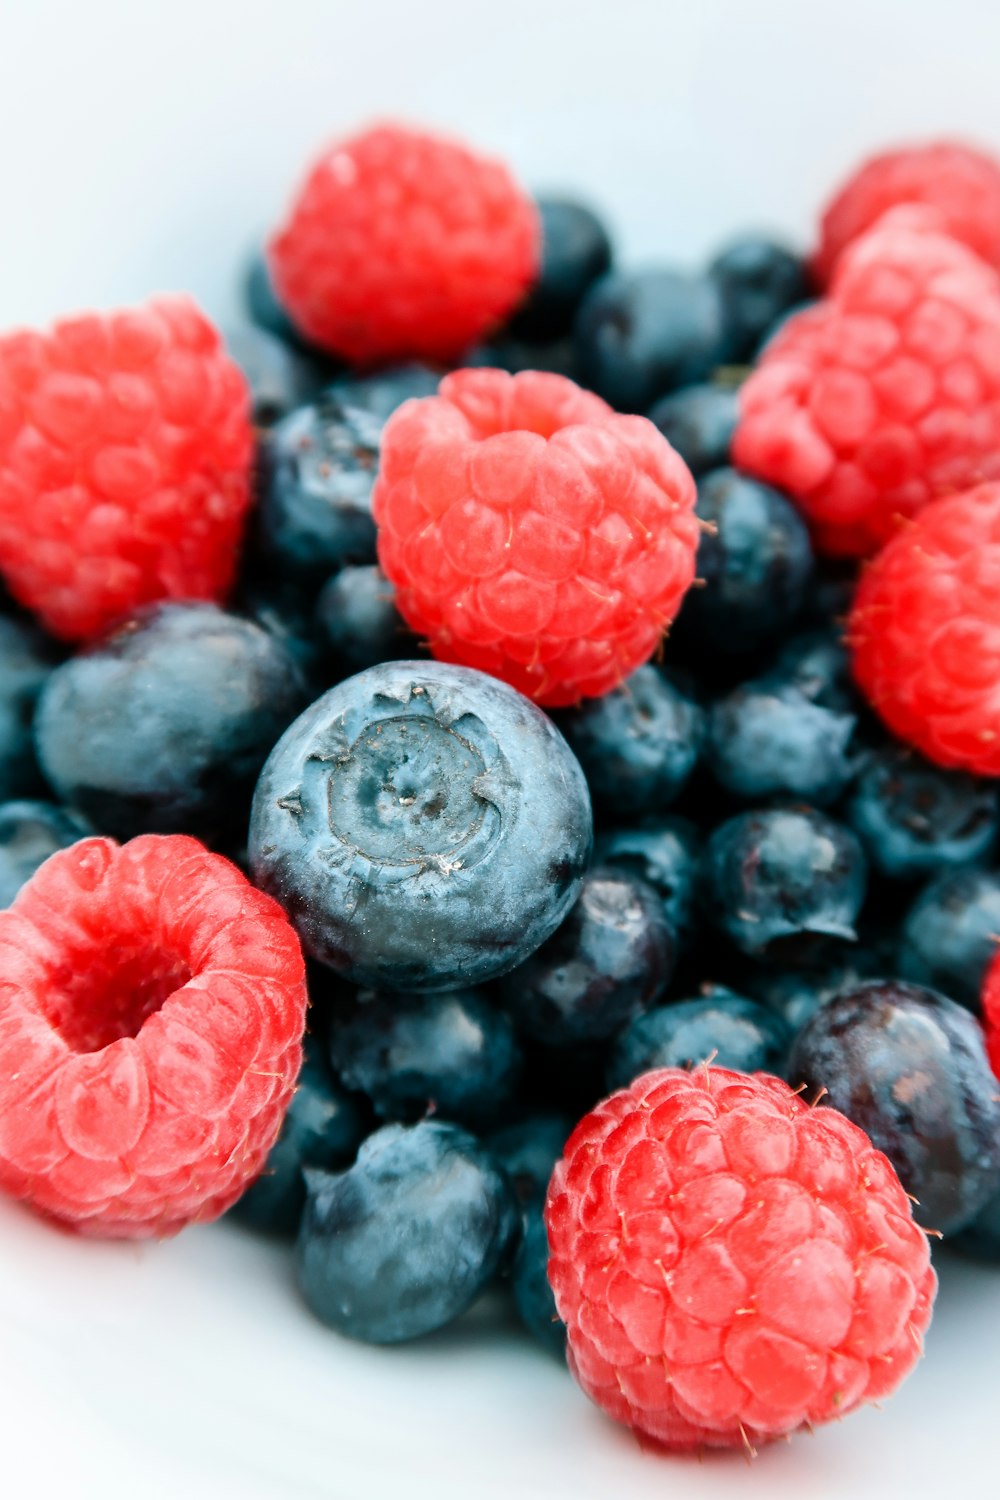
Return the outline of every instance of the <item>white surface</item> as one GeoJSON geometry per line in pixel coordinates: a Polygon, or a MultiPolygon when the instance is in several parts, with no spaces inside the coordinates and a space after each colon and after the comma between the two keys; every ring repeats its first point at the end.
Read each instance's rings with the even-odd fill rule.
{"type": "MultiPolygon", "coordinates": [[[[610,213],[624,260],[695,258],[744,225],[774,225],[802,240],[830,184],[864,151],[890,140],[948,132],[1000,143],[997,91],[1000,10],[982,0],[853,0],[827,7],[790,0],[493,0],[291,0],[272,6],[213,0],[6,0],[0,11],[0,327],[185,287],[218,316],[235,310],[234,274],[244,251],[278,211],[307,153],[328,135],[381,112],[445,125],[509,156],[529,185],[574,187],[610,213]]],[[[512,1500],[659,1500],[659,1496],[832,1500],[991,1492],[1000,1396],[1000,1274],[949,1263],[926,1362],[888,1407],[765,1453],[751,1469],[739,1460],[655,1460],[594,1412],[556,1367],[490,1314],[416,1348],[386,1352],[345,1344],[313,1322],[297,1301],[285,1253],[224,1226],[190,1232],[169,1245],[136,1247],[78,1243],[0,1204],[0,1492],[20,1500],[298,1500],[512,1500]]]]}

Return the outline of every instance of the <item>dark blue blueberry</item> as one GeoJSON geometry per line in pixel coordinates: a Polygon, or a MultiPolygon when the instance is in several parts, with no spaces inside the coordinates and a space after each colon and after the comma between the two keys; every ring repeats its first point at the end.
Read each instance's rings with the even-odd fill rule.
{"type": "Polygon", "coordinates": [[[363,1112],[331,1073],[318,1044],[307,1035],[302,1069],[279,1135],[268,1156],[262,1173],[243,1194],[231,1211],[235,1218],[261,1232],[293,1236],[297,1231],[307,1197],[303,1167],[331,1169],[347,1164],[354,1156],[367,1131],[363,1112]]]}
{"type": "Polygon", "coordinates": [[[836,630],[838,635],[842,634],[852,606],[858,580],[858,565],[856,560],[821,558],[817,560],[815,576],[803,609],[802,622],[836,630]]]}
{"type": "Polygon", "coordinates": [[[673,270],[654,270],[608,273],[592,287],[580,307],[575,327],[585,381],[620,411],[646,413],[662,394],[703,380],[726,356],[725,326],[721,293],[712,279],[673,270]]]}
{"type": "Polygon", "coordinates": [[[882,875],[903,879],[914,879],[986,861],[996,843],[1000,810],[995,783],[934,766],[910,750],[892,745],[872,755],[860,775],[848,807],[848,819],[864,844],[871,866],[882,875]]]}
{"type": "Polygon", "coordinates": [[[1000,874],[972,869],[951,871],[938,876],[920,893],[901,925],[898,970],[906,978],[934,988],[977,1013],[985,971],[996,954],[1000,940],[1000,874]]]}
{"type": "Polygon", "coordinates": [[[51,803],[40,801],[17,800],[0,804],[0,908],[9,907],[22,886],[51,854],[91,834],[92,830],[68,810],[51,803]]]}
{"type": "Polygon", "coordinates": [[[125,839],[144,832],[207,832],[245,825],[252,788],[267,754],[303,702],[303,686],[295,664],[276,638],[256,624],[204,603],[167,603],[151,607],[86,652],[71,659],[52,672],[39,702],[36,724],[38,752],[45,774],[62,799],[89,819],[98,830],[125,839]]]}
{"type": "Polygon", "coordinates": [[[949,1239],[949,1245],[977,1259],[1000,1265],[1000,1185],[997,1190],[968,1225],[955,1236],[949,1239]]]}
{"type": "Polygon", "coordinates": [[[561,338],[548,343],[533,344],[502,334],[485,344],[479,345],[462,358],[462,368],[496,368],[515,374],[528,370],[538,370],[561,375],[582,384],[583,378],[577,345],[571,338],[561,338]]]}
{"type": "Polygon", "coordinates": [[[45,784],[36,759],[32,728],[38,698],[45,682],[61,658],[55,645],[32,625],[17,618],[0,615],[0,801],[44,795],[45,784]]]}
{"type": "Polygon", "coordinates": [[[685,461],[691,471],[696,477],[710,470],[723,467],[729,463],[731,442],[738,421],[738,391],[734,388],[711,384],[690,386],[667,396],[655,404],[649,413],[650,419],[685,461]]]}
{"type": "Polygon", "coordinates": [[[382,661],[415,656],[416,642],[396,609],[393,587],[376,565],[346,567],[329,579],[320,592],[316,606],[317,629],[336,659],[352,672],[376,665],[382,661]]]}
{"type": "Polygon", "coordinates": [[[708,915],[742,952],[761,955],[781,940],[811,935],[826,935],[852,940],[855,936],[854,923],[862,905],[866,887],[866,866],[861,846],[851,830],[806,807],[755,811],[738,815],[718,827],[708,841],[703,861],[708,915]]]}
{"type": "Polygon", "coordinates": [[[333,1068],[350,1088],[367,1094],[382,1119],[412,1122],[431,1112],[476,1128],[499,1120],[512,1103],[522,1067],[521,1051],[508,1016],[492,1005],[481,990],[467,989],[431,994],[356,991],[335,1003],[330,1014],[329,1049],[333,1068]]]}
{"type": "Polygon", "coordinates": [[[583,768],[595,802],[616,819],[663,809],[675,799],[694,770],[702,738],[703,724],[702,712],[653,666],[641,666],[620,687],[559,716],[558,723],[583,768]]]}
{"type": "Polygon", "coordinates": [[[919,1201],[915,1214],[922,1225],[949,1234],[972,1221],[1000,1185],[1000,1099],[985,1053],[981,1028],[965,1009],[933,991],[897,980],[874,980],[842,992],[827,1002],[797,1036],[791,1054],[788,1077],[793,1084],[805,1083],[810,1091],[828,1090],[824,1100],[859,1125],[894,1164],[905,1189],[919,1201]]]}
{"type": "Polygon", "coordinates": [[[733,655],[748,654],[775,638],[793,622],[802,606],[812,573],[813,557],[807,530],[791,504],[778,492],[729,468],[714,470],[698,483],[697,515],[712,528],[702,534],[698,549],[697,570],[705,585],[688,592],[678,622],[678,630],[699,646],[733,655]]]}
{"type": "Polygon", "coordinates": [[[825,808],[838,799],[853,777],[859,764],[852,743],[857,725],[855,715],[839,713],[811,701],[789,682],[772,674],[739,687],[714,704],[709,715],[704,758],[720,786],[738,800],[756,802],[782,796],[800,798],[825,808]]]}
{"type": "Polygon", "coordinates": [[[555,1113],[531,1115],[494,1131],[483,1142],[505,1171],[519,1201],[524,1204],[534,1200],[544,1200],[553,1168],[560,1158],[573,1127],[573,1120],[567,1115],[555,1113]]]}
{"type": "Polygon", "coordinates": [[[771,675],[774,679],[796,689],[809,701],[821,707],[842,714],[858,713],[860,700],[852,679],[850,659],[841,637],[841,630],[834,628],[808,631],[789,640],[777,654],[771,675]]]}
{"type": "Polygon", "coordinates": [[[238,594],[239,609],[275,637],[295,662],[305,681],[308,698],[314,698],[343,673],[336,670],[331,658],[329,646],[316,618],[312,593],[303,587],[300,580],[280,574],[266,560],[251,554],[247,559],[238,594]]]}
{"type": "Polygon", "coordinates": [[[679,950],[689,945],[697,926],[696,887],[701,840],[696,827],[685,819],[673,817],[644,820],[634,828],[615,829],[600,835],[595,843],[594,862],[626,870],[649,884],[659,894],[669,925],[675,934],[679,950]]]}
{"type": "Polygon", "coordinates": [[[721,290],[731,361],[742,362],[751,359],[764,339],[787,314],[807,297],[809,288],[805,262],[781,243],[762,235],[747,235],[732,242],[711,261],[708,272],[721,290]]]}
{"type": "Polygon", "coordinates": [[[524,1325],[544,1347],[561,1360],[565,1361],[566,1329],[558,1314],[547,1272],[549,1246],[541,1202],[536,1202],[523,1209],[521,1236],[511,1270],[511,1284],[517,1310],[524,1325]]]}
{"type": "Polygon", "coordinates": [[[675,940],[656,892],[640,880],[620,869],[599,866],[587,874],[577,903],[556,933],[516,970],[506,976],[498,987],[500,996],[524,1034],[550,1046],[569,1046],[609,1038],[636,1013],[651,1006],[665,991],[673,970],[675,940]]]}
{"type": "Polygon", "coordinates": [[[813,963],[780,967],[761,964],[746,980],[747,988],[754,996],[780,1015],[793,1033],[801,1029],[823,1004],[839,991],[886,972],[886,965],[881,955],[870,948],[855,945],[833,955],[825,953],[813,963]]]}
{"type": "Polygon", "coordinates": [[[633,1019],[615,1039],[607,1067],[607,1087],[611,1090],[625,1087],[644,1072],[661,1068],[689,1067],[711,1059],[717,1066],[745,1072],[763,1071],[778,1072],[783,1066],[792,1034],[782,1017],[758,1003],[721,986],[706,986],[704,995],[659,1006],[633,1019]]]}
{"type": "Polygon", "coordinates": [[[531,343],[545,343],[570,332],[577,309],[592,284],[611,268],[612,248],[607,231],[599,217],[588,207],[569,198],[541,195],[536,200],[542,227],[542,260],[538,278],[528,296],[511,321],[511,332],[531,343]]]}
{"type": "Polygon", "coordinates": [[[308,399],[320,379],[317,370],[280,338],[258,327],[244,325],[229,329],[225,336],[226,349],[244,374],[250,389],[253,420],[258,427],[270,427],[308,399]]]}
{"type": "Polygon", "coordinates": [[[591,850],[592,820],[586,783],[579,765],[550,719],[507,684],[470,669],[430,661],[386,664],[361,673],[328,692],[294,723],[268,759],[254,798],[248,851],[256,881],[285,905],[309,953],[353,981],[374,988],[409,990],[442,989],[483,981],[516,966],[553,932],[574,903],[591,850]]]}
{"type": "Polygon", "coordinates": [[[450,1323],[469,1307],[495,1275],[518,1224],[516,1209],[507,1178],[473,1136],[454,1125],[426,1120],[414,1126],[387,1125],[364,1141],[354,1166],[339,1174],[306,1168],[308,1197],[297,1244],[297,1280],[307,1304],[324,1323],[353,1338],[381,1345],[413,1339],[450,1323]]]}
{"type": "Polygon", "coordinates": [[[248,315],[256,326],[287,343],[296,344],[300,342],[300,336],[290,317],[277,298],[264,254],[256,252],[247,265],[244,284],[244,299],[248,315]]]}

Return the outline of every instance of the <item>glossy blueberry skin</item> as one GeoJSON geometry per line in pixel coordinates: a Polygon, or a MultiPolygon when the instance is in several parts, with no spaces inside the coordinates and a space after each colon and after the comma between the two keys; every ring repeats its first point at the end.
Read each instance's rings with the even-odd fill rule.
{"type": "Polygon", "coordinates": [[[316,603],[316,628],[336,659],[350,672],[356,672],[387,660],[414,657],[417,642],[405,625],[395,606],[393,587],[376,565],[345,566],[323,586],[316,603]]]}
{"type": "Polygon", "coordinates": [[[552,1112],[531,1115],[495,1130],[485,1138],[484,1144],[506,1173],[517,1198],[522,1205],[534,1200],[544,1200],[553,1168],[562,1155],[564,1146],[572,1131],[575,1121],[567,1115],[552,1112]]]}
{"type": "Polygon", "coordinates": [[[771,675],[740,686],[714,704],[709,713],[704,758],[720,786],[740,801],[757,802],[781,796],[803,799],[823,808],[838,800],[857,770],[858,762],[852,743],[858,723],[855,715],[838,713],[811,701],[795,687],[771,675]]]}
{"type": "Polygon", "coordinates": [[[866,891],[866,865],[859,841],[849,829],[808,807],[759,810],[738,815],[719,826],[707,842],[703,862],[708,913],[712,920],[745,954],[763,954],[778,940],[809,935],[824,935],[854,940],[854,925],[866,891]]]}
{"type": "Polygon", "coordinates": [[[524,1325],[540,1344],[561,1361],[565,1361],[566,1329],[558,1314],[547,1272],[549,1249],[541,1201],[536,1201],[523,1210],[521,1235],[511,1270],[511,1286],[519,1315],[524,1325]]]}
{"type": "Polygon", "coordinates": [[[726,356],[726,335],[721,294],[711,279],[667,269],[652,270],[608,273],[591,288],[579,309],[575,329],[585,381],[619,411],[645,413],[659,397],[674,389],[702,381],[726,356]]]}
{"type": "Polygon", "coordinates": [[[585,772],[594,802],[618,819],[644,812],[655,812],[668,806],[681,791],[695,767],[703,735],[703,717],[699,708],[652,666],[646,665],[634,672],[619,688],[558,716],[558,724],[585,772]]]}
{"type": "Polygon", "coordinates": [[[1000,804],[995,783],[962,773],[940,769],[906,748],[891,746],[872,754],[860,775],[847,810],[848,819],[862,841],[872,867],[884,876],[900,879],[928,877],[948,870],[985,862],[995,846],[1000,818],[1000,804]]]}
{"type": "Polygon", "coordinates": [[[813,556],[808,534],[800,516],[779,492],[729,468],[715,469],[698,482],[697,515],[714,529],[702,533],[697,556],[697,571],[705,586],[688,591],[678,621],[678,630],[701,645],[736,657],[753,652],[785,631],[801,610],[813,569],[813,556]]]}
{"type": "Polygon", "coordinates": [[[653,888],[660,897],[667,920],[675,935],[679,952],[690,944],[698,925],[696,890],[701,841],[697,828],[684,818],[671,817],[643,819],[636,827],[616,829],[598,835],[594,851],[595,863],[620,868],[640,878],[653,888]]]}
{"type": "Polygon", "coordinates": [[[586,875],[578,901],[556,933],[524,963],[501,981],[497,991],[523,1034],[549,1046],[565,1047],[609,1038],[636,1013],[651,1006],[663,994],[674,968],[675,940],[656,892],[642,881],[620,869],[598,866],[586,875]]]}
{"type": "Polygon", "coordinates": [[[956,1235],[949,1239],[950,1245],[968,1255],[980,1260],[1000,1265],[1000,1189],[999,1187],[970,1223],[956,1235]]]}
{"type": "Polygon", "coordinates": [[[0,801],[45,795],[46,786],[37,762],[32,730],[39,695],[50,674],[62,658],[54,644],[32,625],[17,618],[0,615],[0,801]]]}
{"type": "Polygon", "coordinates": [[[542,231],[542,256],[538,278],[528,296],[511,321],[511,331],[528,342],[543,343],[570,333],[577,309],[590,286],[611,267],[612,247],[606,227],[593,210],[578,201],[561,197],[541,195],[536,200],[542,231]]]}
{"type": "Polygon", "coordinates": [[[779,242],[762,235],[747,235],[731,242],[709,263],[708,274],[716,283],[722,295],[729,345],[729,358],[737,363],[749,360],[776,326],[808,296],[809,286],[805,262],[779,242]]]}
{"type": "Polygon", "coordinates": [[[303,682],[287,650],[262,627],[208,604],[167,603],[150,607],[97,645],[63,664],[50,676],[40,700],[36,720],[37,751],[45,774],[60,798],[91,821],[97,830],[124,839],[146,832],[209,832],[243,825],[251,792],[266,755],[303,702],[303,682]]]}
{"type": "Polygon", "coordinates": [[[309,398],[320,378],[318,372],[278,336],[252,324],[232,327],[225,333],[225,343],[229,354],[244,374],[250,389],[253,422],[259,427],[270,427],[309,398]]]}
{"type": "Polygon", "coordinates": [[[874,980],[842,992],[827,1002],[797,1035],[789,1062],[789,1081],[805,1083],[810,1093],[824,1087],[829,1092],[823,1101],[840,1110],[864,1130],[894,1165],[905,1188],[920,1202],[914,1214],[922,1225],[950,1234],[972,1221],[1000,1185],[1000,1101],[995,1080],[986,1058],[981,1027],[965,1009],[933,991],[897,980],[874,980]]]}
{"type": "Polygon", "coordinates": [[[679,454],[696,477],[729,464],[731,443],[738,420],[738,390],[720,385],[704,384],[687,387],[663,398],[652,407],[649,413],[650,419],[679,454]]]}
{"type": "Polygon", "coordinates": [[[297,1243],[297,1273],[300,1290],[313,1312],[325,1323],[349,1337],[379,1345],[411,1340],[448,1324],[465,1311],[493,1278],[517,1227],[517,1212],[506,1176],[474,1137],[455,1125],[426,1120],[414,1126],[387,1125],[364,1141],[354,1165],[338,1175],[311,1168],[305,1171],[308,1196],[297,1243]]]}
{"type": "Polygon", "coordinates": [[[331,1169],[350,1162],[368,1131],[364,1113],[332,1074],[314,1037],[306,1036],[303,1067],[278,1138],[268,1155],[263,1171],[230,1210],[234,1218],[261,1232],[290,1237],[297,1232],[306,1199],[304,1167],[331,1169]]]}
{"type": "Polygon", "coordinates": [[[946,872],[929,883],[917,898],[901,924],[898,963],[900,975],[917,983],[933,987],[978,1014],[985,971],[997,952],[1000,935],[1000,875],[973,869],[946,872]]]}
{"type": "Polygon", "coordinates": [[[288,730],[264,767],[254,798],[248,851],[255,882],[285,905],[308,953],[361,986],[409,991],[453,988],[482,982],[518,965],[555,930],[576,899],[592,846],[592,818],[585,778],[565,741],[545,715],[507,684],[470,669],[431,661],[382,664],[343,682],[319,699],[288,730]]]}
{"type": "Polygon", "coordinates": [[[779,1072],[784,1064],[792,1033],[779,1015],[754,1001],[721,986],[707,986],[704,995],[659,1006],[633,1019],[614,1040],[607,1068],[607,1086],[609,1090],[625,1087],[644,1072],[664,1067],[690,1067],[711,1059],[716,1066],[747,1072],[762,1071],[779,1072]]]}
{"type": "Polygon", "coordinates": [[[91,834],[93,830],[68,810],[49,802],[26,800],[15,800],[0,804],[0,908],[6,908],[11,904],[21,887],[50,855],[91,834]]]}
{"type": "Polygon", "coordinates": [[[483,991],[469,988],[433,994],[408,994],[356,990],[337,999],[330,1013],[329,1054],[333,1068],[350,1088],[367,1094],[382,1119],[409,1122],[431,1113],[476,1128],[498,1121],[512,1103],[522,1068],[521,1051],[508,1016],[491,1004],[483,991]]]}

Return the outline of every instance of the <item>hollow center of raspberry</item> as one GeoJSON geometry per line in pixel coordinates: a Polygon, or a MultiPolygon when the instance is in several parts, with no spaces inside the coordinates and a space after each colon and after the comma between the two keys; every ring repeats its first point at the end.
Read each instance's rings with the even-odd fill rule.
{"type": "Polygon", "coordinates": [[[161,1009],[165,1001],[191,978],[190,968],[174,954],[144,945],[116,942],[88,956],[87,964],[68,968],[43,997],[43,1007],[48,1021],[73,1051],[83,1053],[99,1051],[120,1038],[137,1036],[147,1019],[161,1009]]]}

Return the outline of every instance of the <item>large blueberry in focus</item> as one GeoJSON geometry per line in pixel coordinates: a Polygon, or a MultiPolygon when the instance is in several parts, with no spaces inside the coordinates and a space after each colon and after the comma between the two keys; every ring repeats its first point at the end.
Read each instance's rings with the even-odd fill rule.
{"type": "Polygon", "coordinates": [[[729,464],[731,444],[738,420],[738,392],[735,388],[712,384],[685,387],[665,397],[654,405],[649,412],[650,419],[679,454],[696,477],[709,471],[729,464]]]}
{"type": "Polygon", "coordinates": [[[983,979],[1000,943],[1000,874],[972,869],[947,872],[937,877],[920,893],[901,925],[899,952],[899,971],[903,977],[939,990],[971,1010],[978,1013],[983,979]]]}
{"type": "Polygon", "coordinates": [[[575,327],[585,381],[619,411],[645,413],[660,396],[679,387],[702,381],[726,356],[726,337],[721,292],[710,278],[665,269],[608,273],[592,287],[580,307],[575,327]]]}
{"type": "Polygon", "coordinates": [[[165,603],[148,608],[92,648],[64,663],[50,676],[39,703],[36,721],[37,752],[46,775],[62,799],[89,819],[98,831],[126,839],[143,832],[205,833],[244,826],[252,787],[269,751],[302,704],[305,690],[294,662],[278,640],[260,626],[206,603],[165,603]]]}
{"type": "Polygon", "coordinates": [[[705,759],[718,783],[736,799],[754,802],[781,796],[801,798],[823,808],[836,801],[852,779],[859,763],[851,745],[858,722],[853,714],[836,712],[810,700],[796,686],[771,675],[740,686],[714,704],[708,718],[705,759]]]}
{"type": "Polygon", "coordinates": [[[0,615],[0,801],[45,795],[45,784],[36,759],[32,728],[38,698],[49,675],[61,659],[58,648],[34,626],[17,618],[0,615]]]}
{"type": "Polygon", "coordinates": [[[521,1235],[511,1269],[511,1285],[517,1309],[523,1323],[540,1344],[561,1360],[565,1360],[566,1342],[566,1329],[558,1314],[547,1272],[549,1248],[542,1201],[535,1201],[523,1209],[521,1235]]]}
{"type": "Polygon", "coordinates": [[[542,256],[538,278],[509,325],[512,333],[531,343],[548,342],[569,333],[578,307],[588,289],[611,266],[612,248],[606,227],[592,209],[572,199],[540,195],[536,200],[542,231],[542,256]]]}
{"type": "Polygon", "coordinates": [[[689,944],[697,926],[696,889],[701,842],[697,827],[686,819],[670,816],[642,820],[634,827],[614,829],[597,836],[594,853],[595,863],[621,868],[637,876],[653,888],[660,897],[668,923],[674,932],[679,951],[689,944]]]}
{"type": "Polygon", "coordinates": [[[553,1168],[561,1156],[574,1124],[570,1117],[557,1113],[531,1114],[499,1128],[486,1137],[484,1143],[507,1174],[518,1200],[523,1204],[533,1200],[544,1200],[553,1168]]]}
{"type": "Polygon", "coordinates": [[[10,906],[20,889],[46,859],[58,850],[92,834],[93,830],[67,810],[54,804],[40,801],[16,800],[0,804],[0,909],[10,906]]]}
{"type": "Polygon", "coordinates": [[[703,860],[708,912],[713,921],[740,950],[753,955],[765,953],[776,941],[810,935],[824,935],[854,940],[854,925],[866,891],[866,865],[860,844],[851,830],[810,808],[768,809],[741,814],[718,826],[707,843],[703,860]]]}
{"type": "Polygon", "coordinates": [[[316,603],[316,627],[335,657],[352,673],[388,660],[414,657],[418,644],[396,609],[393,586],[376,565],[345,566],[330,579],[321,590],[316,603]]]}
{"type": "Polygon", "coordinates": [[[627,1086],[642,1073],[659,1068],[689,1067],[710,1060],[719,1067],[748,1072],[762,1070],[774,1073],[782,1069],[792,1034],[783,1019],[768,1008],[721,986],[707,986],[704,995],[659,1006],[634,1018],[616,1038],[608,1061],[607,1086],[611,1091],[627,1086]]]}
{"type": "Polygon", "coordinates": [[[297,1243],[297,1279],[307,1304],[324,1323],[355,1339],[384,1345],[412,1339],[446,1325],[466,1310],[492,1279],[517,1228],[517,1210],[505,1175],[475,1138],[457,1126],[426,1120],[411,1127],[387,1125],[366,1140],[353,1166],[339,1175],[307,1168],[308,1199],[297,1243]]]}
{"type": "Polygon", "coordinates": [[[575,901],[591,849],[592,819],[585,777],[565,741],[545,714],[512,688],[480,672],[435,661],[376,666],[336,686],[308,709],[288,730],[265,765],[254,799],[248,850],[255,881],[285,906],[309,954],[360,985],[397,990],[445,989],[480,982],[517,966],[554,931],[575,901]]]}
{"type": "Polygon", "coordinates": [[[702,737],[702,712],[654,667],[647,664],[631,674],[619,688],[560,715],[558,722],[585,773],[594,800],[615,817],[624,818],[642,812],[654,812],[667,806],[680,792],[696,765],[702,737]]]}
{"type": "Polygon", "coordinates": [[[411,1122],[433,1111],[472,1128],[497,1121],[512,1102],[522,1067],[521,1051],[508,1016],[491,1004],[482,991],[467,989],[428,994],[357,991],[337,997],[332,1006],[329,1023],[329,1053],[334,1069],[349,1087],[367,1094],[381,1118],[411,1122]]]}
{"type": "Polygon", "coordinates": [[[860,775],[848,808],[848,818],[864,845],[872,867],[885,876],[910,880],[986,861],[996,843],[1000,813],[996,783],[935,766],[908,749],[892,745],[873,755],[860,775]]]}
{"type": "Polygon", "coordinates": [[[734,363],[749,360],[757,351],[764,339],[787,314],[806,299],[809,289],[805,262],[779,242],[761,235],[748,235],[732,241],[710,263],[708,271],[722,295],[730,358],[734,363]]]}
{"type": "Polygon", "coordinates": [[[523,964],[503,979],[498,991],[522,1033],[550,1046],[569,1046],[608,1038],[636,1013],[652,1005],[664,991],[674,970],[675,940],[656,892],[642,881],[620,869],[598,866],[587,874],[578,901],[556,933],[523,964]]]}
{"type": "Polygon", "coordinates": [[[981,1028],[965,1009],[933,991],[897,980],[874,980],[841,993],[826,1003],[797,1035],[788,1065],[790,1082],[828,1091],[824,1100],[859,1125],[893,1163],[906,1190],[919,1201],[914,1211],[919,1223],[948,1235],[972,1221],[1000,1186],[1000,1097],[985,1052],[981,1028]]]}

